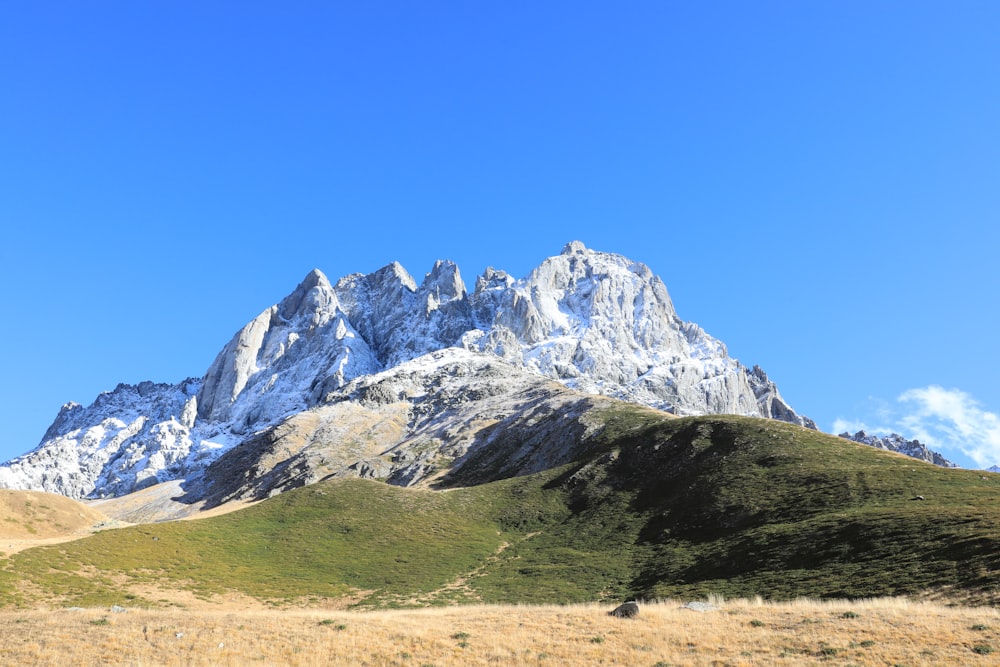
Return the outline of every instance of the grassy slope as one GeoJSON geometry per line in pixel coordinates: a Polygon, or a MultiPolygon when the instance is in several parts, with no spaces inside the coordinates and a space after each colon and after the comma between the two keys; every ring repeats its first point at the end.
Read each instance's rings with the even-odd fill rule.
{"type": "Polygon", "coordinates": [[[607,426],[590,448],[587,460],[536,475],[447,491],[410,490],[359,480],[330,481],[289,492],[244,510],[200,521],[157,524],[105,532],[74,543],[33,549],[0,562],[0,603],[25,604],[46,600],[62,604],[157,604],[156,597],[130,598],[127,583],[185,587],[204,595],[233,590],[273,601],[335,597],[361,591],[367,605],[483,600],[489,602],[567,602],[630,596],[761,595],[774,598],[805,596],[866,596],[914,593],[926,588],[958,587],[979,601],[995,601],[1000,569],[1000,475],[943,469],[782,423],[735,417],[666,419],[625,407],[603,414],[607,426]]]}
{"type": "Polygon", "coordinates": [[[45,597],[66,605],[148,604],[157,602],[129,597],[122,575],[132,584],[187,588],[203,596],[235,590],[266,600],[288,601],[300,598],[345,596],[354,589],[379,591],[377,599],[399,593],[414,594],[443,585],[457,573],[471,569],[499,546],[500,536],[469,494],[418,492],[358,479],[312,485],[230,514],[202,520],[151,524],[98,533],[86,539],[53,547],[40,547],[11,557],[0,572],[0,603],[31,602],[31,595],[17,593],[12,583],[21,578],[33,582],[45,597]]]}

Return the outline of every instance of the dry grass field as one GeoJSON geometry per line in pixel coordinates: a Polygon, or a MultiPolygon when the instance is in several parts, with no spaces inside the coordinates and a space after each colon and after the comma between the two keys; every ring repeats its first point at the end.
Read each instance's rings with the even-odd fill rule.
{"type": "Polygon", "coordinates": [[[1000,612],[991,608],[961,608],[897,600],[874,600],[861,602],[799,602],[771,604],[749,601],[716,602],[717,610],[695,611],[671,601],[643,605],[637,619],[617,619],[607,616],[608,606],[487,606],[363,612],[288,609],[247,611],[235,608],[180,610],[68,610],[0,612],[0,664],[15,665],[436,665],[790,665],[994,665],[1000,660],[1000,612]]]}

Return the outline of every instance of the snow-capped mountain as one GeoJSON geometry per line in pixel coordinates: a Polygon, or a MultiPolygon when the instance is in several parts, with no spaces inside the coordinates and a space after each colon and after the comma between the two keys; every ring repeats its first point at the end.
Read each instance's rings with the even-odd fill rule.
{"type": "Polygon", "coordinates": [[[848,432],[840,433],[840,437],[877,448],[900,453],[936,465],[944,467],[957,467],[957,465],[949,461],[937,452],[929,449],[917,440],[909,440],[898,434],[894,433],[884,436],[873,435],[861,430],[852,435],[848,432]]]}
{"type": "Polygon", "coordinates": [[[91,406],[66,405],[35,450],[0,466],[0,486],[52,491],[75,497],[120,495],[156,482],[197,475],[224,452],[297,413],[321,405],[354,380],[389,370],[428,354],[454,347],[504,362],[495,367],[557,381],[570,389],[622,399],[685,415],[727,413],[774,418],[815,428],[814,423],[791,410],[761,368],[747,368],[728,355],[726,347],[695,324],[679,319],[663,282],[644,265],[615,254],[593,251],[574,241],[520,280],[490,267],[476,280],[474,292],[468,292],[456,264],[440,260],[419,284],[396,262],[368,275],[353,274],[332,283],[316,269],[286,298],[258,315],[226,344],[201,380],[186,380],[176,385],[123,385],[98,397],[91,406]]]}

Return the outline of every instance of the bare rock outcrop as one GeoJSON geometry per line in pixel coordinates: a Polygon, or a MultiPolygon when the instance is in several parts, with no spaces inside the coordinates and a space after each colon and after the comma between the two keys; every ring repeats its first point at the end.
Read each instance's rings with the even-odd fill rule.
{"type": "Polygon", "coordinates": [[[421,357],[379,374],[363,377],[326,396],[324,404],[293,415],[279,425],[265,430],[222,455],[206,469],[202,485],[209,506],[233,500],[254,500],[330,477],[362,477],[380,479],[402,486],[471,484],[536,472],[574,460],[589,433],[586,415],[593,408],[613,401],[576,392],[496,359],[453,347],[421,357]]]}

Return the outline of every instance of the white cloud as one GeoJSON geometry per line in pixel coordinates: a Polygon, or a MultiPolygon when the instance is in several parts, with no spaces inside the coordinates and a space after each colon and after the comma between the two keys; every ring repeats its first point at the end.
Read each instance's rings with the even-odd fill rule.
{"type": "Polygon", "coordinates": [[[1000,463],[1000,417],[996,414],[982,409],[981,405],[970,395],[958,389],[947,389],[933,385],[925,388],[906,390],[897,400],[906,407],[905,413],[899,420],[900,427],[905,430],[906,437],[918,439],[933,448],[960,451],[972,459],[980,466],[986,467],[1000,463]]]}
{"type": "Polygon", "coordinates": [[[870,396],[863,419],[838,418],[833,425],[833,433],[864,431],[870,433],[884,435],[895,432],[908,439],[915,439],[964,466],[987,467],[1000,464],[1000,416],[984,409],[971,395],[958,389],[948,389],[936,385],[906,390],[893,403],[870,396]]]}

